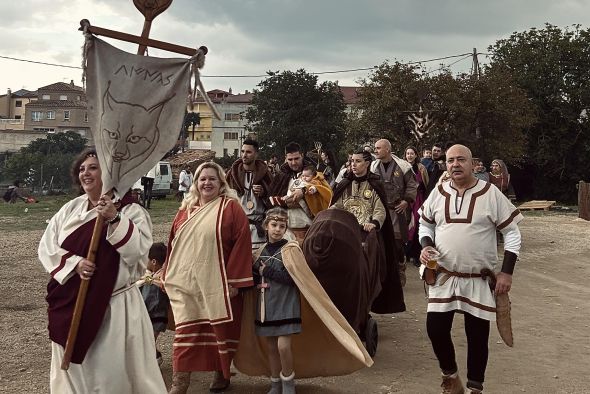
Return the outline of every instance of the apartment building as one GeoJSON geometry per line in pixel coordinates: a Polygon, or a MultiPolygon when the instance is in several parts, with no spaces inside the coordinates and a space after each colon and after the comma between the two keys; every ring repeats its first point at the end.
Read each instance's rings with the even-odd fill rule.
{"type": "Polygon", "coordinates": [[[7,94],[0,95],[0,130],[24,130],[25,106],[32,101],[37,100],[37,93],[29,90],[23,89],[13,92],[9,89],[7,89],[7,94]]]}
{"type": "MultiPolygon", "coordinates": [[[[200,113],[201,123],[194,131],[189,130],[187,138],[189,142],[189,149],[210,149],[214,151],[216,157],[238,155],[244,138],[255,137],[246,131],[245,113],[251,103],[254,94],[247,91],[243,94],[233,94],[231,88],[227,91],[216,89],[206,93],[221,116],[221,120],[217,120],[201,95],[194,104],[194,112],[200,113]]],[[[359,100],[359,87],[345,86],[340,87],[346,107],[345,111],[349,113],[359,100]]]]}
{"type": "Polygon", "coordinates": [[[77,131],[81,136],[91,139],[91,135],[88,120],[87,104],[85,92],[83,88],[75,85],[73,81],[69,83],[59,82],[39,88],[37,92],[37,100],[29,103],[25,106],[25,122],[24,126],[26,130],[50,132],[54,132],[77,131]]]}

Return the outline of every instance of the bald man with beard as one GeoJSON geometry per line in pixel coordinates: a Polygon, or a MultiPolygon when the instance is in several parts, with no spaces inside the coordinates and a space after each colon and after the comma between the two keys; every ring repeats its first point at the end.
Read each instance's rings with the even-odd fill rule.
{"type": "Polygon", "coordinates": [[[371,163],[371,172],[380,176],[384,184],[385,191],[387,198],[387,209],[389,210],[394,230],[395,238],[389,242],[394,242],[396,250],[400,260],[398,262],[401,282],[403,287],[406,281],[405,274],[406,264],[403,246],[408,240],[408,227],[412,212],[409,207],[414,201],[416,197],[418,185],[416,181],[410,164],[406,161],[392,154],[392,150],[391,143],[386,139],[380,139],[375,144],[375,152],[376,160],[371,163]]]}
{"type": "Polygon", "coordinates": [[[433,254],[438,254],[435,282],[428,286],[427,331],[442,372],[443,393],[458,394],[464,391],[458,372],[451,332],[455,311],[464,314],[467,341],[467,389],[472,393],[482,393],[488,357],[488,345],[490,321],[496,321],[496,304],[495,295],[506,293],[511,289],[512,275],[521,245],[521,237],[518,224],[524,217],[500,190],[474,176],[471,150],[462,145],[454,145],[447,151],[446,168],[452,179],[437,186],[425,201],[421,210],[419,237],[423,249],[420,256],[422,275],[433,254]],[[504,255],[502,265],[498,265],[496,235],[497,230],[504,235],[504,255]],[[487,280],[482,280],[486,271],[497,272],[495,289],[491,290],[487,280]]]}

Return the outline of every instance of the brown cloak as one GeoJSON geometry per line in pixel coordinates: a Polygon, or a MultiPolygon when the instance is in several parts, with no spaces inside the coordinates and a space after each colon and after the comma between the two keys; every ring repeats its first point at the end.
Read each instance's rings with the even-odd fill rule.
{"type": "MultiPolygon", "coordinates": [[[[353,329],[334,305],[306,263],[300,248],[296,242],[291,241],[281,249],[283,263],[300,291],[301,299],[302,333],[292,336],[292,348],[295,372],[298,378],[308,378],[320,376],[336,376],[348,374],[363,368],[372,366],[373,362],[353,329]]],[[[252,289],[244,294],[244,312],[242,316],[241,334],[239,347],[234,359],[234,364],[239,371],[250,376],[270,375],[265,338],[256,336],[254,321],[256,309],[256,290],[252,289]]],[[[255,260],[263,248],[260,248],[253,258],[255,260]]]]}
{"type": "MultiPolygon", "coordinates": [[[[382,314],[402,312],[406,310],[404,301],[403,292],[399,276],[399,269],[398,262],[402,259],[397,254],[395,246],[393,242],[394,236],[394,232],[389,212],[386,208],[386,218],[378,233],[379,250],[385,251],[385,261],[384,268],[380,268],[380,282],[382,287],[380,292],[372,303],[371,312],[382,314]]],[[[387,206],[387,201],[384,189],[379,176],[370,172],[365,176],[368,182],[378,195],[384,206],[387,206]]],[[[353,172],[349,172],[341,182],[336,187],[332,201],[337,201],[342,194],[350,185],[354,178],[353,172]]],[[[345,292],[342,296],[348,297],[348,302],[350,302],[350,292],[345,292]]],[[[306,253],[306,257],[308,261],[314,257],[306,253]]],[[[334,264],[341,264],[342,260],[334,260],[334,264]]],[[[341,272],[337,267],[332,273],[341,272]]],[[[329,249],[331,245],[327,244],[325,247],[329,249]]],[[[304,246],[304,249],[307,253],[308,249],[304,246]]],[[[378,257],[376,252],[370,251],[373,253],[378,257]]],[[[314,249],[318,249],[317,245],[314,249]]]]}

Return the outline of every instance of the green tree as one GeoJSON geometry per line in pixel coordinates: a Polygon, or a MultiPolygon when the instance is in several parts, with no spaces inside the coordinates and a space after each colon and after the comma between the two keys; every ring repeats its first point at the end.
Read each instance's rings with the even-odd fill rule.
{"type": "Polygon", "coordinates": [[[425,91],[425,84],[419,72],[420,68],[416,65],[406,65],[396,62],[392,64],[384,61],[372,74],[368,79],[361,80],[361,85],[359,105],[359,111],[350,115],[348,125],[352,127],[348,130],[347,138],[353,149],[357,149],[368,141],[372,142],[380,138],[388,138],[396,148],[404,147],[412,138],[408,118],[409,112],[419,110],[421,98],[425,91]]]}
{"type": "Polygon", "coordinates": [[[247,130],[255,133],[259,142],[261,152],[267,155],[274,153],[282,156],[284,147],[289,142],[294,141],[299,143],[306,152],[314,148],[314,142],[321,142],[324,147],[335,151],[339,150],[344,136],[345,106],[342,95],[336,83],[330,82],[325,82],[318,84],[318,78],[301,69],[297,71],[268,72],[269,77],[258,84],[259,88],[254,91],[252,102],[245,115],[248,121],[247,130]]]}
{"type": "Polygon", "coordinates": [[[406,145],[417,145],[419,149],[437,142],[459,142],[471,147],[474,154],[487,159],[498,156],[510,163],[516,163],[522,160],[525,147],[524,131],[533,121],[534,113],[524,91],[515,86],[508,75],[496,70],[485,69],[480,78],[465,74],[454,76],[447,69],[433,76],[416,65],[392,64],[385,62],[366,80],[362,81],[361,99],[358,112],[352,114],[347,123],[347,140],[355,143],[387,137],[393,144],[395,153],[402,154],[406,145]],[[433,126],[421,138],[413,133],[414,125],[408,117],[419,112],[420,108],[434,120],[433,126]],[[511,144],[504,143],[511,140],[511,144]]]}
{"type": "Polygon", "coordinates": [[[48,186],[53,178],[52,187],[67,188],[71,185],[70,172],[71,165],[76,155],[85,148],[86,139],[74,132],[49,134],[46,139],[37,139],[6,160],[3,172],[5,179],[20,180],[35,188],[45,185],[48,186]]]}
{"type": "Polygon", "coordinates": [[[579,25],[564,29],[548,24],[542,29],[531,29],[527,31],[512,34],[509,38],[498,41],[488,49],[492,55],[491,67],[511,75],[516,84],[526,92],[536,110],[537,120],[534,125],[527,130],[527,161],[530,165],[530,175],[533,179],[536,195],[543,198],[554,198],[570,201],[576,200],[576,192],[574,186],[580,179],[590,180],[590,168],[587,161],[590,156],[590,123],[588,117],[590,109],[590,39],[590,29],[582,30],[579,25]]]}
{"type": "Polygon", "coordinates": [[[82,151],[85,147],[87,140],[74,131],[67,131],[69,132],[48,134],[46,138],[41,138],[33,141],[27,146],[21,149],[22,152],[37,153],[43,154],[45,155],[58,152],[61,153],[72,153],[76,154],[82,151]]]}

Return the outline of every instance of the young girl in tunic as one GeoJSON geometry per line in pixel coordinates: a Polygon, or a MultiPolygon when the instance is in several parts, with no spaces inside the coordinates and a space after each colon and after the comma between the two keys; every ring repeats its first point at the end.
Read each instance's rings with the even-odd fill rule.
{"type": "Polygon", "coordinates": [[[271,388],[268,394],[288,394],[295,393],[293,362],[291,347],[291,335],[301,333],[301,317],[299,291],[284,265],[281,250],[288,242],[284,237],[288,224],[288,218],[287,211],[279,207],[268,210],[263,225],[269,241],[262,247],[262,251],[253,266],[253,276],[259,290],[255,322],[255,331],[258,336],[266,337],[268,346],[268,353],[271,375],[271,388]]]}

